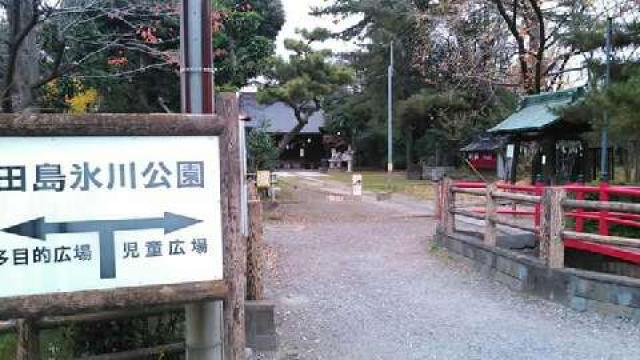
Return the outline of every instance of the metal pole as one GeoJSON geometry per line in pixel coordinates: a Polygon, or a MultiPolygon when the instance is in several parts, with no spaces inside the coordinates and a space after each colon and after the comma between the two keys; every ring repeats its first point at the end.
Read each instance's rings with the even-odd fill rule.
{"type": "Polygon", "coordinates": [[[391,41],[390,48],[390,64],[388,68],[388,157],[387,172],[392,173],[394,168],[393,163],[393,88],[394,66],[394,41],[391,41]]]}
{"type": "MultiPolygon", "coordinates": [[[[609,142],[608,138],[609,114],[606,109],[604,112],[604,121],[601,138],[601,181],[606,182],[609,180],[608,153],[609,142]]],[[[609,87],[611,80],[611,58],[612,48],[613,26],[613,20],[610,16],[607,21],[606,46],[605,52],[606,54],[606,64],[605,85],[605,89],[609,87]]]]}
{"type": "MultiPolygon", "coordinates": [[[[214,96],[212,40],[211,19],[211,0],[183,0],[182,4],[181,21],[181,55],[182,59],[181,78],[182,113],[205,114],[212,114],[215,107],[214,96]]],[[[186,359],[191,360],[223,360],[223,305],[221,301],[187,305],[185,309],[185,329],[186,359]]]]}

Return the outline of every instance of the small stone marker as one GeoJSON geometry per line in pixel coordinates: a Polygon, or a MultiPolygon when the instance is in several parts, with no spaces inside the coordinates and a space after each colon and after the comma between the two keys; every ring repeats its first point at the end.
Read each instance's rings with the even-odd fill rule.
{"type": "Polygon", "coordinates": [[[257,174],[257,187],[260,189],[267,189],[271,187],[271,172],[269,171],[258,171],[257,174]]]}
{"type": "Polygon", "coordinates": [[[361,197],[362,193],[363,179],[361,174],[354,174],[352,177],[352,192],[353,196],[361,197]]]}

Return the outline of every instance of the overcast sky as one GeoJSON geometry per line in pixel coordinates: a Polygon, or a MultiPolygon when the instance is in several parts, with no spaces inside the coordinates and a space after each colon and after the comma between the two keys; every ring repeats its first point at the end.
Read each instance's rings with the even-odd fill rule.
{"type": "MultiPolygon", "coordinates": [[[[283,55],[287,55],[284,46],[284,39],[289,38],[296,38],[295,32],[296,28],[305,28],[312,29],[318,27],[324,27],[335,31],[339,31],[351,25],[354,21],[341,22],[336,25],[332,18],[320,18],[309,15],[310,9],[316,6],[324,6],[329,2],[325,0],[282,0],[286,11],[286,22],[282,31],[278,39],[278,54],[283,55]]],[[[324,48],[329,48],[337,52],[348,50],[355,45],[339,41],[329,41],[320,46],[324,48]]]]}

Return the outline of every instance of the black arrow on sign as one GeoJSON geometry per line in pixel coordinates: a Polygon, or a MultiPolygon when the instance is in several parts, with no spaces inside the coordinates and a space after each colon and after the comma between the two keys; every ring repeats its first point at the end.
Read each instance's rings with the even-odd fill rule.
{"type": "Polygon", "coordinates": [[[23,236],[45,241],[48,234],[87,233],[99,232],[100,244],[100,266],[102,279],[112,279],[116,277],[115,264],[115,251],[114,232],[119,231],[145,230],[152,229],[164,229],[164,233],[168,234],[192,226],[202,221],[166,212],[162,218],[131,219],[121,220],[102,220],[67,222],[48,222],[42,217],[3,229],[2,231],[16,235],[23,236]]]}

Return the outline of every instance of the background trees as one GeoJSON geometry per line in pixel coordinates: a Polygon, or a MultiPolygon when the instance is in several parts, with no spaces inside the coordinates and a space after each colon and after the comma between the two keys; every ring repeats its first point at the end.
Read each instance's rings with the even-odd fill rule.
{"type": "MultiPolygon", "coordinates": [[[[369,104],[369,114],[363,112],[358,122],[361,134],[373,133],[379,136],[355,138],[359,149],[368,148],[366,143],[384,142],[386,115],[386,71],[390,41],[395,40],[398,57],[395,82],[397,107],[396,111],[395,154],[404,154],[404,159],[394,159],[398,165],[435,160],[437,153],[456,153],[460,146],[503,119],[515,109],[519,96],[581,85],[589,83],[593,93],[592,109],[580,111],[581,121],[590,121],[597,127],[606,103],[612,104],[611,100],[595,100],[602,84],[603,64],[604,26],[607,15],[615,17],[618,30],[614,38],[617,49],[616,63],[638,63],[638,51],[632,40],[638,35],[638,19],[640,12],[635,1],[615,0],[605,2],[550,0],[451,0],[439,1],[403,0],[333,0],[329,5],[313,10],[316,15],[358,16],[361,22],[334,37],[361,40],[360,49],[342,56],[357,70],[358,90],[351,95],[352,99],[340,99],[344,105],[352,102],[369,104]]],[[[343,109],[329,111],[331,123],[344,123],[343,109]]]]}

